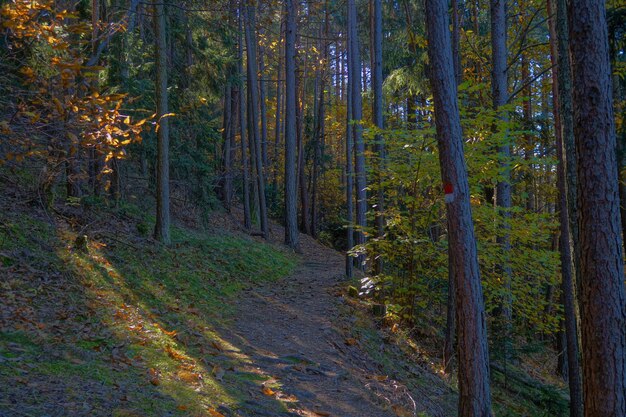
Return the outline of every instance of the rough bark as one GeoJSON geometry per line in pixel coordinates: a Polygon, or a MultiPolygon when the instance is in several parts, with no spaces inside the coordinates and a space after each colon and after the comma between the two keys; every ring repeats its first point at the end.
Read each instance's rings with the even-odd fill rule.
{"type": "Polygon", "coordinates": [[[469,195],[469,185],[463,150],[463,142],[453,65],[452,50],[448,21],[447,2],[442,0],[426,0],[426,19],[429,46],[428,50],[431,66],[430,77],[434,96],[435,116],[440,163],[443,183],[453,187],[454,197],[452,201],[446,204],[449,226],[449,249],[456,277],[457,323],[459,403],[459,416],[468,417],[491,417],[491,406],[489,376],[489,360],[485,314],[469,195]]]}
{"type": "Polygon", "coordinates": [[[285,124],[285,235],[285,243],[295,250],[299,250],[299,234],[297,220],[297,204],[296,145],[296,95],[295,72],[295,58],[296,52],[295,48],[296,32],[296,8],[294,0],[285,0],[286,18],[285,45],[285,124]]]}
{"type": "Polygon", "coordinates": [[[616,137],[612,103],[611,79],[605,6],[604,0],[571,0],[568,11],[574,111],[574,132],[577,153],[579,229],[580,249],[580,291],[584,408],[586,417],[621,417],[626,415],[626,299],[624,287],[624,276],[616,151],[616,137]]]}

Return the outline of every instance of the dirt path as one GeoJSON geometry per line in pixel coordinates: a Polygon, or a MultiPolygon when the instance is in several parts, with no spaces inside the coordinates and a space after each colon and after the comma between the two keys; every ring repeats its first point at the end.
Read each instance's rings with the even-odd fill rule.
{"type": "MultiPolygon", "coordinates": [[[[289,415],[314,416],[358,417],[415,416],[419,415],[438,416],[450,415],[441,407],[444,398],[450,391],[442,387],[441,381],[434,381],[433,388],[413,392],[403,383],[396,380],[398,376],[385,374],[383,364],[371,357],[361,345],[361,341],[351,337],[355,319],[349,312],[350,308],[338,291],[338,286],[343,282],[344,260],[342,255],[304,236],[302,261],[293,275],[277,283],[271,283],[245,291],[240,298],[237,317],[231,329],[234,338],[259,371],[274,378],[280,386],[280,394],[275,394],[285,400],[289,411],[284,413],[264,413],[258,410],[250,415],[267,416],[289,415]],[[442,394],[442,398],[428,398],[438,393],[442,394]]],[[[422,371],[418,369],[416,379],[423,379],[422,371]]],[[[406,363],[404,368],[414,368],[406,363]]]]}

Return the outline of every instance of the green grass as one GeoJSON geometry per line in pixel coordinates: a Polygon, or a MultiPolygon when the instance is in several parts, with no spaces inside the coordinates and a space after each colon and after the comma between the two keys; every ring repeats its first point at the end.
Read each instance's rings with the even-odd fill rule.
{"type": "MultiPolygon", "coordinates": [[[[114,218],[107,209],[98,208],[98,216],[102,216],[114,227],[110,232],[116,239],[90,238],[89,253],[79,253],[72,248],[77,232],[66,226],[51,226],[43,215],[0,213],[0,266],[14,270],[0,288],[0,296],[7,300],[5,308],[17,311],[27,302],[31,307],[9,328],[0,328],[0,386],[12,387],[0,395],[0,412],[11,396],[21,398],[23,408],[32,414],[44,413],[43,407],[58,401],[72,402],[86,392],[102,415],[206,415],[222,403],[236,409],[243,401],[245,391],[266,381],[270,376],[245,371],[249,360],[226,329],[240,290],[287,276],[296,265],[296,258],[283,249],[241,235],[172,228],[173,243],[169,248],[143,238],[149,218],[129,205],[115,213],[124,218],[114,218]],[[55,277],[54,287],[33,283],[32,274],[55,277]],[[30,385],[55,387],[61,391],[46,397],[46,391],[25,390],[30,385]],[[116,398],[122,409],[106,410],[106,397],[116,398]]],[[[283,409],[282,404],[276,402],[275,409],[283,409]]]]}

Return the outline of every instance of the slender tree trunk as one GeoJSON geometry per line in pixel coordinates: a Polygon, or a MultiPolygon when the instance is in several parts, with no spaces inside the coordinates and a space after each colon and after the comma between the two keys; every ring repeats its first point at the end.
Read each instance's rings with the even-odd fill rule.
{"type": "MultiPolygon", "coordinates": [[[[364,229],[366,225],[367,200],[366,191],[365,154],[365,147],[363,137],[361,84],[362,86],[361,66],[358,37],[357,28],[357,13],[355,0],[348,0],[348,40],[351,45],[348,62],[349,79],[351,83],[352,95],[352,116],[354,143],[354,150],[355,168],[354,172],[356,191],[356,223],[359,228],[356,234],[356,243],[360,245],[365,243],[365,238],[364,229]]],[[[359,266],[363,268],[363,260],[360,258],[359,266]]]]}
{"type": "Polygon", "coordinates": [[[156,239],[166,245],[171,244],[170,233],[170,202],[169,179],[169,125],[167,116],[168,112],[167,73],[167,53],[165,15],[164,4],[159,0],[153,0],[154,12],[156,68],[156,99],[157,109],[156,116],[158,121],[157,142],[157,197],[156,220],[154,235],[156,239]]]}
{"type": "MultiPolygon", "coordinates": [[[[503,222],[502,235],[498,236],[497,241],[502,250],[503,260],[499,268],[503,276],[505,289],[502,311],[506,333],[504,335],[505,344],[509,344],[510,334],[510,328],[512,321],[512,307],[511,284],[512,274],[510,262],[511,243],[510,238],[510,224],[512,199],[511,194],[511,180],[510,163],[511,153],[508,135],[505,131],[499,133],[500,127],[495,132],[505,136],[498,148],[498,157],[500,161],[500,174],[502,178],[497,184],[496,197],[496,205],[503,222]]],[[[506,0],[491,0],[491,32],[492,54],[492,86],[493,106],[499,117],[503,122],[507,120],[507,115],[501,107],[508,102],[507,83],[506,10],[506,0]]],[[[505,346],[505,357],[509,354],[505,346]]]]}
{"type": "Polygon", "coordinates": [[[577,154],[581,284],[580,296],[583,363],[584,408],[586,417],[626,417],[626,298],[624,286],[624,274],[616,150],[616,137],[612,103],[611,82],[605,2],[601,0],[570,0],[568,15],[572,69],[574,116],[574,130],[577,154]]]}
{"type": "Polygon", "coordinates": [[[286,100],[285,107],[285,222],[285,244],[299,252],[299,234],[297,220],[297,185],[296,162],[297,157],[296,150],[296,101],[295,64],[296,52],[295,45],[297,29],[296,24],[297,12],[295,0],[285,0],[286,20],[285,45],[285,96],[286,100]]]}
{"type": "MultiPolygon", "coordinates": [[[[244,88],[244,83],[241,81],[239,88],[239,120],[241,147],[243,200],[244,214],[244,228],[250,230],[252,226],[250,204],[249,171],[247,150],[246,129],[246,104],[244,88]]],[[[239,15],[239,55],[238,68],[240,77],[243,79],[243,13],[244,8],[243,1],[245,0],[240,0],[239,15]]]]}
{"type": "MultiPolygon", "coordinates": [[[[384,129],[383,101],[383,78],[382,45],[382,0],[372,0],[372,55],[372,87],[374,95],[373,106],[373,121],[375,126],[379,129],[384,129]]],[[[385,168],[385,151],[383,134],[378,133],[375,138],[375,152],[378,158],[377,175],[376,224],[377,237],[382,238],[384,234],[384,207],[385,197],[383,187],[383,171],[385,168]]],[[[383,261],[381,256],[378,256],[376,263],[376,273],[383,273],[383,261]]]]}
{"type": "Polygon", "coordinates": [[[556,0],[557,66],[557,74],[559,89],[559,113],[561,124],[561,133],[565,148],[565,155],[567,199],[569,217],[571,242],[575,271],[575,292],[579,294],[580,277],[578,224],[577,192],[577,177],[576,154],[574,135],[571,66],[569,51],[569,38],[567,16],[567,0],[556,0]]]}
{"type": "Polygon", "coordinates": [[[449,251],[454,264],[453,269],[456,275],[458,376],[459,392],[459,417],[491,417],[491,407],[489,373],[489,361],[486,324],[475,237],[471,211],[468,177],[464,158],[462,133],[455,81],[447,4],[445,0],[426,0],[425,5],[428,39],[428,50],[431,67],[430,75],[434,99],[435,116],[439,154],[444,189],[448,195],[446,206],[448,215],[449,235],[449,251]]]}
{"type": "Polygon", "coordinates": [[[278,44],[278,56],[277,71],[276,94],[275,134],[273,154],[273,172],[272,195],[272,210],[276,210],[276,207],[278,199],[278,176],[280,161],[279,148],[281,135],[283,132],[283,128],[281,124],[281,112],[283,107],[282,84],[282,71],[283,62],[282,58],[283,50],[282,41],[284,29],[284,22],[281,20],[278,44]]]}
{"type": "MultiPolygon", "coordinates": [[[[561,349],[563,358],[559,360],[559,364],[567,363],[567,367],[563,375],[567,377],[570,393],[570,417],[582,417],[583,413],[582,404],[582,390],[580,372],[578,341],[578,334],[576,318],[574,290],[573,282],[575,269],[572,254],[566,177],[567,173],[565,145],[563,141],[563,132],[559,99],[561,95],[559,91],[561,87],[558,81],[557,70],[553,70],[552,85],[556,146],[558,163],[557,170],[558,205],[560,228],[559,245],[561,265],[561,298],[564,308],[564,317],[563,330],[558,333],[564,332],[564,338],[559,334],[560,342],[565,342],[561,349]]],[[[555,20],[553,16],[549,21],[551,56],[552,65],[556,64],[557,58],[556,31],[555,20]]],[[[548,0],[547,5],[548,16],[552,15],[553,6],[557,0],[548,0]]]]}
{"type": "Polygon", "coordinates": [[[233,130],[233,126],[232,115],[233,111],[232,106],[232,87],[229,81],[225,89],[224,98],[223,133],[222,135],[223,143],[222,166],[221,194],[223,206],[228,212],[230,209],[232,184],[231,171],[232,167],[231,154],[231,138],[233,130]]]}
{"type": "Polygon", "coordinates": [[[259,72],[261,76],[259,82],[260,104],[261,134],[262,163],[264,169],[268,167],[268,147],[267,118],[267,107],[266,103],[267,91],[266,83],[264,79],[265,65],[264,60],[265,56],[264,52],[264,48],[260,47],[258,60],[259,62],[259,72]]]}
{"type": "MultiPolygon", "coordinates": [[[[305,167],[306,165],[306,161],[304,151],[304,129],[303,125],[304,99],[306,89],[304,85],[301,91],[298,86],[295,90],[298,92],[302,91],[302,99],[296,101],[296,118],[297,144],[298,156],[297,160],[298,178],[300,193],[301,223],[300,227],[303,232],[309,235],[311,234],[310,227],[310,205],[305,167]]],[[[305,72],[304,78],[306,81],[306,70],[305,72]]]]}
{"type": "MultiPolygon", "coordinates": [[[[346,188],[346,228],[347,234],[346,239],[348,251],[352,249],[354,245],[354,192],[353,147],[354,149],[353,134],[354,126],[352,123],[352,83],[348,74],[348,81],[346,87],[347,90],[346,95],[347,99],[346,112],[346,157],[345,166],[346,188]]],[[[354,262],[354,258],[346,253],[346,275],[349,279],[353,277],[354,262]]],[[[352,46],[348,40],[346,46],[349,56],[352,46]]],[[[341,78],[343,79],[343,73],[341,78]]]]}

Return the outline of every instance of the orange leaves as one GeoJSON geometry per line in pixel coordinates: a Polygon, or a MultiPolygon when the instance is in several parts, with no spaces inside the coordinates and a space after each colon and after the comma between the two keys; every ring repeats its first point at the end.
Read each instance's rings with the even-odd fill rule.
{"type": "Polygon", "coordinates": [[[154,368],[150,368],[148,372],[149,381],[152,385],[157,386],[160,384],[160,372],[154,368]]]}
{"type": "Polygon", "coordinates": [[[184,370],[180,370],[177,375],[179,380],[180,380],[186,383],[193,384],[200,383],[203,379],[202,374],[197,372],[192,372],[184,370]]]}
{"type": "Polygon", "coordinates": [[[169,356],[173,359],[178,361],[182,361],[187,359],[187,357],[181,354],[174,349],[168,346],[165,349],[169,356]]]}
{"type": "Polygon", "coordinates": [[[225,417],[224,415],[216,410],[211,408],[212,409],[208,409],[208,411],[211,417],[225,417]]]}
{"type": "Polygon", "coordinates": [[[267,396],[273,396],[277,393],[270,388],[264,386],[262,390],[263,394],[267,396]]]}
{"type": "MultiPolygon", "coordinates": [[[[30,128],[16,134],[4,126],[0,127],[2,134],[10,134],[17,147],[33,151],[31,137],[41,130],[41,125],[62,122],[63,130],[59,136],[71,143],[70,152],[76,153],[79,148],[87,148],[105,156],[105,164],[114,159],[123,159],[126,155],[122,148],[140,139],[143,127],[152,117],[134,123],[130,116],[121,114],[122,105],[128,100],[127,95],[106,91],[97,80],[100,72],[106,68],[99,66],[87,65],[84,40],[79,35],[91,32],[91,24],[82,20],[79,16],[66,10],[58,10],[58,2],[51,0],[16,0],[0,6],[0,30],[9,28],[11,35],[10,40],[12,50],[42,46],[42,51],[38,51],[38,63],[20,68],[24,86],[29,92],[18,115],[29,118],[30,128]]],[[[65,144],[59,142],[57,138],[51,138],[50,143],[36,144],[44,152],[54,152],[56,148],[66,149],[65,144]]],[[[111,171],[108,167],[104,166],[101,175],[111,171]]]]}

